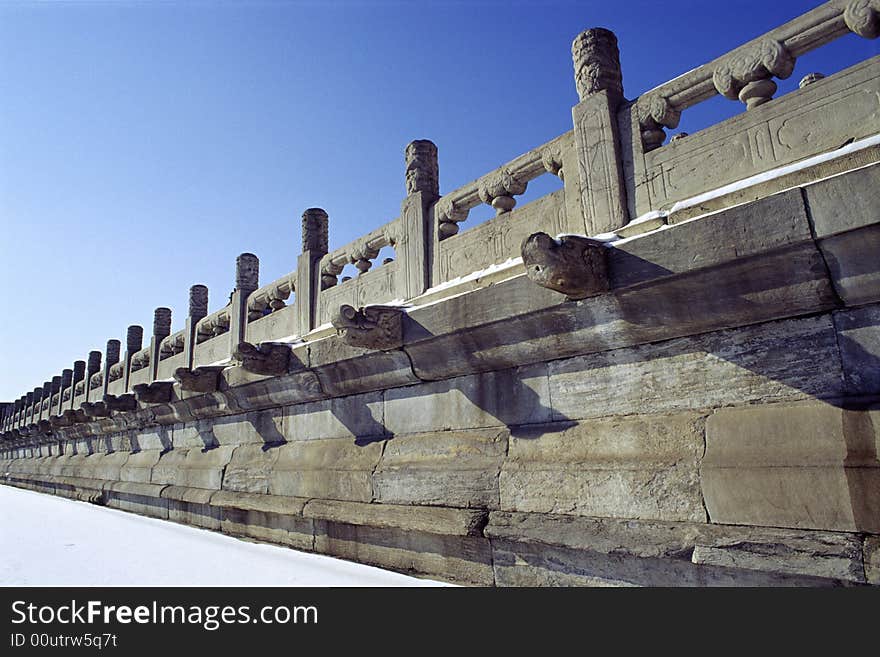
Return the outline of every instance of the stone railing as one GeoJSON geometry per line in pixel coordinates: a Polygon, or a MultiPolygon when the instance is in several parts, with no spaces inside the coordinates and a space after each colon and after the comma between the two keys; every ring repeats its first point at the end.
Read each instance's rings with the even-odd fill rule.
{"type": "Polygon", "coordinates": [[[708,191],[838,147],[876,133],[880,127],[877,103],[880,81],[877,57],[828,78],[815,72],[801,79],[800,89],[769,104],[778,87],[774,79],[787,79],[794,71],[796,58],[851,32],[870,39],[880,35],[878,4],[869,0],[832,0],[712,61],[655,88],[622,107],[618,116],[624,149],[630,150],[632,157],[623,159],[630,215],[635,218],[652,211],[671,209],[675,204],[708,191]],[[692,135],[681,133],[663,147],[667,129],[677,128],[683,111],[718,94],[743,103],[747,112],[692,135]],[[822,120],[831,113],[838,119],[833,122],[822,120]]]}
{"type": "MultiPolygon", "coordinates": [[[[236,285],[228,304],[208,315],[206,287],[193,286],[185,328],[171,335],[169,309],[157,309],[150,344],[142,345],[143,329],[131,326],[124,358],[112,357],[84,362],[2,408],[0,427],[7,437],[19,436],[47,420],[109,396],[124,396],[137,386],[172,380],[176,373],[234,361],[240,343],[253,345],[291,338],[307,339],[317,329],[324,331],[340,307],[412,302],[433,289],[433,294],[455,294],[455,280],[505,263],[518,268],[521,242],[532,233],[630,236],[701,213],[720,210],[806,181],[820,173],[791,170],[850,143],[839,166],[876,161],[878,147],[870,138],[880,132],[880,58],[875,57],[827,77],[807,75],[799,89],[772,101],[776,82],[792,75],[796,58],[849,33],[875,39],[880,33],[879,0],[832,0],[734,50],[653,89],[631,101],[624,98],[616,36],[603,28],[588,29],[575,39],[572,48],[578,103],[572,110],[573,129],[461,187],[440,195],[437,148],[430,140],[414,141],[406,147],[406,194],[399,218],[329,253],[327,212],[313,207],[303,214],[303,250],[292,272],[260,288],[257,256],[242,254],[237,262],[236,285]],[[743,103],[743,113],[690,135],[677,135],[664,145],[667,130],[677,127],[682,111],[718,94],[743,103]],[[531,181],[542,175],[558,175],[565,187],[520,207],[515,202],[531,181]],[[494,208],[498,216],[459,233],[471,210],[482,203],[494,208]],[[381,248],[391,246],[396,254],[390,262],[374,263],[381,248]],[[360,274],[339,280],[345,265],[353,265],[360,274]]],[[[821,176],[837,173],[834,162],[823,161],[821,176]]]]}
{"type": "Polygon", "coordinates": [[[386,303],[395,299],[401,299],[405,293],[398,283],[399,263],[397,258],[387,258],[380,262],[375,262],[384,247],[395,247],[398,241],[401,224],[399,218],[394,220],[323,257],[320,262],[321,288],[319,307],[320,325],[329,322],[334,311],[342,304],[357,306],[386,303]],[[358,274],[352,277],[340,276],[347,264],[357,268],[358,274]]]}

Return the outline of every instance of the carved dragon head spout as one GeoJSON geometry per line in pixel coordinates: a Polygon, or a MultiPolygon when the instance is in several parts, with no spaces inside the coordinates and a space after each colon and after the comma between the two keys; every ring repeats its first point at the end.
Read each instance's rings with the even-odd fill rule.
{"type": "Polygon", "coordinates": [[[206,393],[218,391],[220,375],[225,366],[206,366],[191,369],[184,367],[176,369],[173,374],[175,379],[184,391],[206,393]]]}
{"type": "Polygon", "coordinates": [[[388,350],[396,349],[402,346],[403,342],[402,323],[403,311],[400,307],[388,306],[366,306],[359,310],[349,305],[342,305],[330,321],[347,345],[371,349],[388,350]]]}
{"type": "Polygon", "coordinates": [[[528,277],[538,285],[564,294],[571,299],[580,299],[604,293],[609,289],[607,247],[601,241],[579,236],[564,236],[557,240],[542,232],[531,235],[524,240],[521,248],[523,261],[528,277]]]}
{"type": "Polygon", "coordinates": [[[291,352],[290,345],[266,342],[256,345],[246,342],[240,342],[234,352],[232,357],[241,362],[241,367],[250,373],[273,376],[277,376],[287,373],[291,352]]]}

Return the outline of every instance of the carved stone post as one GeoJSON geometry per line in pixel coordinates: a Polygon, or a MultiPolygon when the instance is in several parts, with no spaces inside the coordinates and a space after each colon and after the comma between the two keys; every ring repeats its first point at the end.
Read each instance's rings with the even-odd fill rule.
{"type": "Polygon", "coordinates": [[[185,324],[184,343],[184,363],[187,370],[191,369],[193,365],[194,350],[197,338],[196,329],[197,323],[208,314],[208,298],[209,290],[205,285],[197,284],[190,287],[189,292],[189,300],[188,313],[185,324]]]}
{"type": "Polygon", "coordinates": [[[608,232],[627,224],[628,216],[616,111],[623,97],[622,77],[616,36],[611,31],[601,28],[592,28],[575,37],[572,48],[576,85],[581,102],[572,109],[574,128],[576,163],[563,162],[563,170],[567,172],[577,171],[578,175],[565,176],[566,203],[569,213],[576,210],[583,214],[585,232],[590,235],[608,232]],[[577,205],[571,201],[576,198],[580,201],[577,205]]]}
{"type": "Polygon", "coordinates": [[[438,247],[434,227],[432,207],[439,197],[439,171],[437,146],[429,140],[416,140],[407,145],[405,152],[407,196],[402,203],[401,210],[402,227],[396,246],[400,263],[399,275],[402,285],[398,286],[406,300],[417,296],[430,287],[433,270],[433,256],[438,247]]]}
{"type": "Polygon", "coordinates": [[[247,303],[249,295],[259,288],[259,260],[256,255],[249,253],[243,253],[236,258],[236,286],[232,295],[230,311],[230,322],[229,335],[230,341],[229,352],[230,356],[238,344],[246,339],[246,331],[248,318],[247,303]]]}
{"type": "Polygon", "coordinates": [[[100,394],[101,400],[106,395],[110,379],[110,370],[112,366],[119,362],[121,345],[120,341],[115,339],[109,339],[106,344],[106,355],[103,373],[103,383],[100,394]]]}
{"type": "Polygon", "coordinates": [[[54,376],[51,381],[50,402],[49,409],[47,417],[50,418],[60,412],[59,407],[62,389],[62,376],[54,376]],[[53,405],[52,401],[56,394],[58,396],[56,401],[53,405]]]}
{"type": "Polygon", "coordinates": [[[34,410],[36,402],[35,396],[38,389],[27,393],[26,397],[27,401],[27,411],[24,426],[26,427],[32,423],[34,415],[34,410]]]}
{"type": "Polygon", "coordinates": [[[153,334],[151,338],[150,363],[150,382],[156,379],[160,354],[160,347],[162,340],[170,334],[171,330],[171,309],[164,307],[158,307],[154,311],[153,334]]]}
{"type": "Polygon", "coordinates": [[[42,390],[41,404],[39,418],[40,420],[47,419],[51,412],[51,411],[52,380],[44,382],[42,390]]]}
{"type": "Polygon", "coordinates": [[[94,394],[91,391],[91,382],[92,376],[101,370],[101,365],[102,355],[100,351],[90,351],[88,357],[87,370],[85,382],[85,387],[86,401],[90,401],[97,396],[99,396],[103,393],[99,392],[94,394]]]}
{"type": "Polygon", "coordinates": [[[329,221],[327,212],[320,208],[309,208],[302,214],[302,252],[298,258],[297,263],[295,290],[297,309],[298,333],[303,336],[317,326],[319,296],[322,288],[320,265],[321,258],[328,253],[329,221]]]}
{"type": "Polygon", "coordinates": [[[71,383],[71,393],[69,403],[65,408],[72,410],[76,408],[74,405],[74,400],[76,396],[76,385],[85,378],[86,362],[81,360],[79,360],[74,362],[73,373],[73,377],[71,383]]]}
{"type": "Polygon", "coordinates": [[[129,392],[130,386],[131,362],[133,355],[142,349],[143,333],[143,328],[138,325],[131,325],[127,328],[126,341],[126,350],[124,366],[124,390],[129,392]]]}
{"type": "MultiPolygon", "coordinates": [[[[55,414],[60,416],[65,407],[64,404],[64,391],[72,386],[73,369],[67,368],[62,371],[61,380],[61,387],[57,406],[55,414]]],[[[71,388],[71,397],[73,392],[71,388]]]]}

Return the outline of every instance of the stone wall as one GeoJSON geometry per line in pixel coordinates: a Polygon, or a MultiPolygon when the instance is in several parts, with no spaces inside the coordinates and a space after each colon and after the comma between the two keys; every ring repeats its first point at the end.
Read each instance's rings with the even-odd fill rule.
{"type": "Polygon", "coordinates": [[[230,303],[208,315],[206,293],[195,290],[184,330],[171,335],[162,308],[148,346],[134,326],[119,364],[89,358],[89,390],[77,391],[86,363],[3,408],[0,478],[4,483],[241,536],[429,576],[478,585],[845,585],[880,584],[880,211],[876,87],[877,57],[770,103],[768,81],[787,76],[786,61],[849,30],[876,37],[836,0],[632,102],[623,99],[613,33],[589,30],[574,41],[575,71],[581,101],[573,111],[575,129],[463,187],[439,196],[435,146],[423,139],[407,147],[407,194],[399,217],[344,247],[327,252],[327,214],[313,207],[303,215],[303,252],[293,273],[260,288],[256,256],[240,255],[230,303]],[[758,134],[779,123],[810,132],[796,153],[734,166],[695,164],[709,143],[758,134]],[[661,144],[677,113],[716,92],[743,100],[749,112],[687,139],[661,144]],[[515,209],[528,181],[545,174],[562,177],[565,188],[515,209]],[[499,211],[494,219],[459,234],[469,210],[483,202],[499,211]],[[834,121],[812,109],[826,100],[842,103],[834,121]],[[674,186],[673,166],[688,168],[686,188],[674,186]],[[373,263],[386,246],[394,247],[395,261],[373,263]],[[346,263],[361,271],[352,281],[339,279],[346,263]],[[863,92],[862,102],[849,106],[840,99],[863,92]]]}

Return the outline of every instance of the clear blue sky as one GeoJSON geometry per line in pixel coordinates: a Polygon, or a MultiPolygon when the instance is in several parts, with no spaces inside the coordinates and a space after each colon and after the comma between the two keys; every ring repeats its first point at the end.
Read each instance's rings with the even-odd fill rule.
{"type": "MultiPolygon", "coordinates": [[[[619,37],[626,97],[631,98],[714,57],[820,3],[807,1],[729,0],[725,2],[515,2],[22,2],[0,1],[0,303],[0,400],[15,399],[114,338],[123,339],[126,326],[136,322],[151,330],[153,308],[166,304],[174,310],[173,330],[181,328],[191,283],[209,285],[211,311],[223,305],[233,285],[235,255],[248,250],[260,256],[262,284],[293,270],[300,247],[300,214],[317,205],[329,211],[331,250],[397,216],[404,193],[403,147],[414,138],[429,138],[439,146],[441,191],[451,190],[571,128],[571,106],[577,102],[570,53],[571,38],[586,27],[605,26],[619,37]]],[[[878,44],[851,35],[801,60],[784,90],[815,69],[829,74],[878,53],[878,44]]],[[[685,112],[680,130],[694,131],[741,109],[740,104],[718,98],[685,112]]]]}

